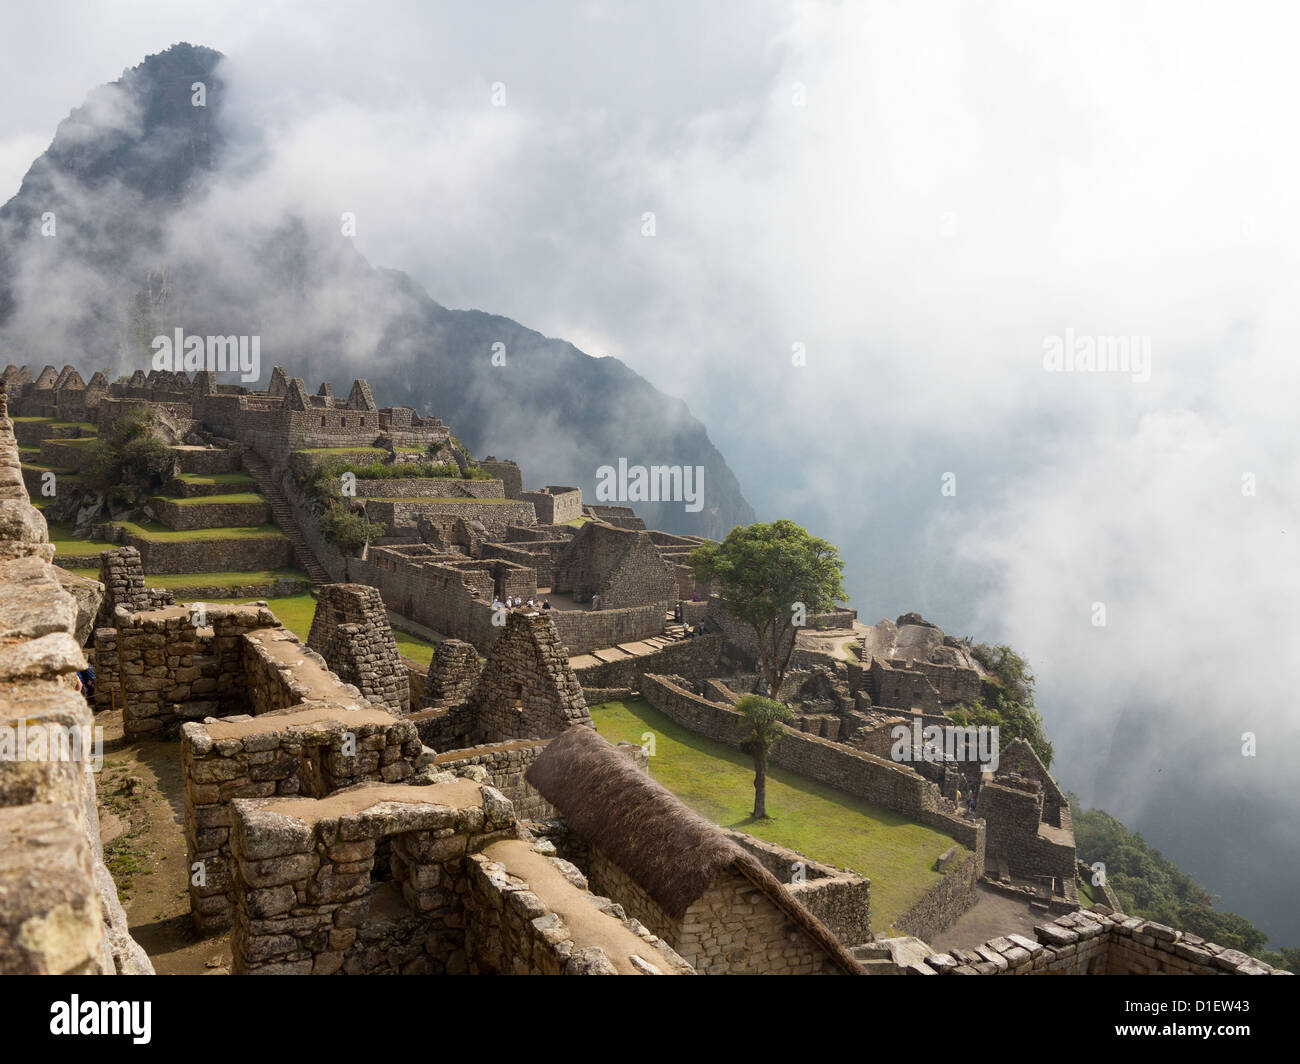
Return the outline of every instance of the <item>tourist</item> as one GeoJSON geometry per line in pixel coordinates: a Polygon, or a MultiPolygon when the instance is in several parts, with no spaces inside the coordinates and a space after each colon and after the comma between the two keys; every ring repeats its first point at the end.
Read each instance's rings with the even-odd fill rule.
{"type": "Polygon", "coordinates": [[[692,601],[695,602],[701,601],[700,600],[698,589],[693,588],[692,595],[692,601]]]}
{"type": "Polygon", "coordinates": [[[674,623],[681,623],[683,618],[683,607],[681,601],[677,601],[675,604],[674,613],[674,623]]]}
{"type": "Polygon", "coordinates": [[[493,610],[498,610],[503,608],[503,605],[499,597],[495,597],[492,604],[493,610]]]}
{"type": "Polygon", "coordinates": [[[552,608],[548,598],[543,601],[542,609],[545,611],[551,610],[552,608]]]}
{"type": "Polygon", "coordinates": [[[599,593],[594,593],[591,600],[591,610],[595,611],[599,609],[600,599],[599,593]]]}

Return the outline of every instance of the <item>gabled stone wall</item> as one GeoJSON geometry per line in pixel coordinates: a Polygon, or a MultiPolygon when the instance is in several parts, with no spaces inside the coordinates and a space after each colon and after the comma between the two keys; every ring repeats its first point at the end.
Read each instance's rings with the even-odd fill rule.
{"type": "Polygon", "coordinates": [[[320,588],[308,642],[311,648],[321,654],[330,669],[346,683],[355,685],[367,701],[383,706],[396,715],[405,715],[410,709],[409,687],[404,665],[389,623],[382,597],[376,588],[358,584],[328,584],[320,588]]]}

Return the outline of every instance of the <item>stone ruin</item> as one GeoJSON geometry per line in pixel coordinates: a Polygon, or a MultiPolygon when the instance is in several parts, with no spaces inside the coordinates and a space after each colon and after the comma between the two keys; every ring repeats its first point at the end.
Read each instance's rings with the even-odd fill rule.
{"type": "MultiPolygon", "coordinates": [[[[798,855],[688,821],[627,757],[596,738],[564,644],[603,646],[663,629],[663,605],[695,589],[685,560],[697,541],[648,531],[627,507],[583,507],[584,531],[562,524],[581,495],[559,487],[526,494],[514,463],[483,462],[507,499],[531,507],[530,522],[482,521],[473,494],[451,503],[465,511],[416,523],[434,543],[385,546],[346,564],[367,575],[392,555],[391,580],[325,586],[308,647],[289,634],[264,605],[183,607],[147,585],[135,547],[105,553],[98,584],[55,571],[40,515],[26,503],[11,424],[0,409],[0,682],[22,721],[51,721],[66,730],[93,719],[68,682],[92,624],[103,697],[121,707],[128,738],[181,736],[187,851],[199,875],[190,885],[193,923],[203,935],[230,926],[236,972],[363,973],[862,971],[842,945],[869,933],[867,881],[820,867],[798,890],[773,877],[798,855]],[[431,599],[475,641],[444,641],[412,699],[384,608],[429,597],[416,572],[436,573],[450,595],[431,599]],[[491,624],[490,593],[562,587],[579,602],[600,594],[602,609],[509,615],[506,625],[491,624]]],[[[908,614],[863,640],[855,663],[833,664],[813,653],[796,660],[801,741],[789,744],[796,769],[950,831],[1002,873],[1072,884],[1073,845],[1067,804],[1033,753],[1009,747],[999,775],[981,782],[978,820],[955,808],[951,796],[971,783],[949,766],[919,770],[885,762],[866,749],[896,720],[941,720],[979,685],[965,649],[920,618],[908,614]]],[[[0,971],[148,972],[148,961],[130,937],[99,847],[93,775],[54,761],[29,776],[0,761],[0,971]]],[[[446,426],[401,409],[378,411],[363,381],[341,403],[326,385],[316,397],[278,370],[267,394],[215,386],[210,375],[138,374],[125,384],[8,369],[30,416],[111,422],[142,404],[166,404],[172,433],[215,431],[238,443],[231,451],[281,463],[294,448],[379,445],[410,450],[447,444],[446,426]]],[[[1039,941],[996,939],[977,950],[927,955],[916,971],[1266,972],[1267,966],[1168,928],[1093,909],[1036,929],[1039,941]]],[[[702,697],[662,676],[645,675],[651,699],[706,735],[744,686],[743,678],[706,680],[702,697]]],[[[743,638],[708,603],[688,603],[695,623],[707,612],[731,653],[743,653],[743,638]]]]}
{"type": "Polygon", "coordinates": [[[72,680],[87,664],[77,638],[79,604],[61,585],[43,517],[28,501],[4,388],[0,388],[0,972],[38,974],[153,974],[149,959],[131,937],[114,882],[104,863],[96,803],[92,711],[72,680]],[[36,757],[30,744],[41,741],[44,756],[36,757]]]}
{"type": "Polygon", "coordinates": [[[355,685],[367,701],[384,706],[397,716],[405,715],[410,709],[409,687],[404,666],[390,627],[382,598],[375,588],[354,584],[334,584],[321,587],[307,644],[322,656],[332,671],[347,683],[355,685]]]}

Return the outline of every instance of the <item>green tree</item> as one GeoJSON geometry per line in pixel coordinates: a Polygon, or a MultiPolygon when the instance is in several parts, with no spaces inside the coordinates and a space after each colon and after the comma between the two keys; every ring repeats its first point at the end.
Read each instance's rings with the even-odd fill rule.
{"type": "Polygon", "coordinates": [[[363,513],[355,512],[336,499],[326,499],[319,521],[321,531],[325,538],[344,553],[351,553],[359,549],[373,539],[386,535],[386,525],[381,522],[370,522],[363,513]]]}
{"type": "Polygon", "coordinates": [[[990,646],[980,643],[971,649],[972,656],[990,673],[981,680],[981,697],[971,706],[957,708],[949,713],[961,726],[998,726],[1000,745],[1005,746],[1019,738],[1026,739],[1045,766],[1050,769],[1054,756],[1054,748],[1047,738],[1042,717],[1034,708],[1034,678],[1026,661],[1007,645],[990,646]]]}
{"type": "Polygon", "coordinates": [[[766,819],[766,787],[767,761],[771,749],[785,732],[784,724],[793,720],[793,713],[786,705],[772,699],[757,695],[745,695],[737,701],[736,708],[742,716],[738,724],[741,737],[741,748],[753,758],[755,770],[755,798],[752,819],[766,819]]]}
{"type": "Polygon", "coordinates": [[[173,472],[175,457],[169,444],[154,434],[154,419],[146,411],[136,411],[116,421],[109,434],[95,443],[83,472],[87,484],[94,490],[114,493],[130,503],[156,493],[173,472]]]}
{"type": "Polygon", "coordinates": [[[760,661],[771,698],[778,698],[795,644],[796,627],[804,622],[801,616],[829,609],[848,598],[843,585],[843,563],[834,545],[812,535],[793,521],[781,520],[770,524],[758,523],[733,529],[721,543],[704,544],[689,556],[697,582],[717,582],[723,607],[731,617],[752,627],[757,635],[760,661]]]}

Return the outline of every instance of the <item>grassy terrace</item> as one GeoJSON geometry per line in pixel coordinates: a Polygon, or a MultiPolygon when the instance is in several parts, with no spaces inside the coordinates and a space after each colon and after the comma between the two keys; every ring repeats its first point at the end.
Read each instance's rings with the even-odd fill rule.
{"type": "Polygon", "coordinates": [[[933,870],[934,860],[954,843],[948,836],[819,783],[781,769],[769,770],[767,789],[768,820],[756,822],[749,818],[753,800],[753,764],[747,755],[681,727],[640,699],[629,703],[613,702],[589,708],[599,733],[613,744],[621,740],[642,744],[646,731],[655,735],[655,754],[650,759],[650,774],[696,812],[722,826],[741,830],[834,866],[849,868],[871,879],[872,931],[884,931],[943,876],[933,870]]]}
{"type": "Polygon", "coordinates": [[[52,428],[75,428],[83,432],[94,434],[98,433],[98,428],[94,423],[66,421],[48,417],[15,417],[11,419],[14,423],[37,424],[52,428]]]}
{"type": "MultiPolygon", "coordinates": [[[[146,576],[146,586],[161,588],[219,587],[230,588],[254,584],[270,583],[277,580],[309,581],[307,574],[297,569],[286,568],[260,571],[221,571],[187,574],[151,574],[146,576]]],[[[70,569],[72,573],[98,580],[98,569],[70,569]]]]}
{"type": "Polygon", "coordinates": [[[273,538],[283,538],[283,534],[275,524],[264,524],[257,526],[217,528],[186,531],[174,531],[159,523],[152,522],[145,524],[123,521],[115,524],[130,534],[156,542],[249,540],[273,538]]]}
{"type": "Polygon", "coordinates": [[[389,453],[386,449],[373,447],[337,447],[335,448],[304,448],[295,453],[314,454],[333,454],[346,455],[350,454],[365,455],[376,455],[383,456],[389,453]]]}
{"type": "Polygon", "coordinates": [[[56,548],[55,564],[59,564],[59,555],[77,555],[81,556],[96,554],[100,551],[118,546],[114,543],[105,541],[88,539],[73,539],[70,526],[59,523],[49,523],[49,540],[56,548]]]}
{"type": "Polygon", "coordinates": [[[457,504],[470,503],[501,504],[516,503],[522,501],[505,498],[478,498],[465,496],[449,497],[383,497],[367,496],[364,501],[368,502],[391,503],[408,503],[425,505],[434,504],[457,504]]]}
{"type": "Polygon", "coordinates": [[[176,497],[158,496],[162,501],[181,506],[190,506],[214,504],[228,504],[261,503],[265,502],[264,497],[256,492],[237,493],[189,497],[176,497]]]}
{"type": "Polygon", "coordinates": [[[99,442],[99,436],[86,436],[74,438],[50,438],[48,442],[57,443],[61,445],[67,445],[83,447],[89,447],[99,442]]]}
{"type": "Polygon", "coordinates": [[[256,484],[255,478],[245,472],[236,472],[209,474],[194,474],[184,473],[172,478],[179,482],[196,486],[204,486],[256,484]]]}

